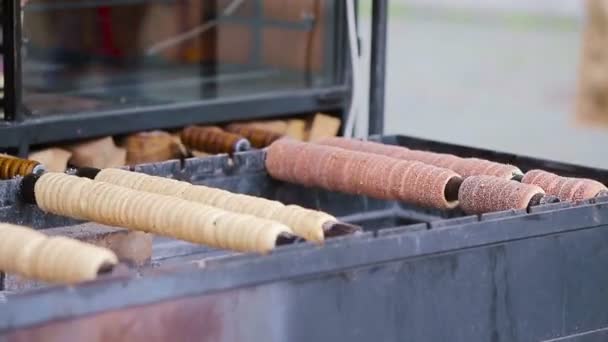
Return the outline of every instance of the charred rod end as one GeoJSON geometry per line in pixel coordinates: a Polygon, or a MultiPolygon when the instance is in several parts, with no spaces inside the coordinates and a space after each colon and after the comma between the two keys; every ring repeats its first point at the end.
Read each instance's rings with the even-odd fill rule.
{"type": "Polygon", "coordinates": [[[35,191],[35,186],[37,182],[41,175],[35,174],[30,174],[23,177],[21,181],[19,190],[21,199],[26,203],[31,204],[37,204],[36,200],[35,191]]]}
{"type": "Polygon", "coordinates": [[[545,194],[541,199],[539,204],[542,205],[547,204],[556,203],[560,202],[560,200],[557,196],[549,195],[545,194]]]}
{"type": "Polygon", "coordinates": [[[511,180],[518,181],[516,182],[521,182],[523,179],[524,175],[520,173],[514,173],[512,176],[511,180]]]}
{"type": "Polygon", "coordinates": [[[121,260],[116,264],[107,262],[101,265],[97,272],[97,277],[120,276],[125,276],[130,275],[133,269],[137,269],[137,265],[133,261],[125,260],[121,260]]]}
{"type": "Polygon", "coordinates": [[[80,177],[92,179],[96,179],[95,178],[101,170],[97,168],[86,167],[82,167],[77,169],[76,170],[74,174],[74,175],[80,177]]]}
{"type": "Polygon", "coordinates": [[[103,263],[99,268],[97,272],[97,275],[100,276],[105,275],[112,274],[116,265],[111,263],[103,263]]]}
{"type": "Polygon", "coordinates": [[[528,207],[536,206],[538,205],[542,205],[560,202],[559,198],[555,196],[545,194],[541,193],[536,193],[530,200],[528,207]]]}
{"type": "Polygon", "coordinates": [[[341,236],[350,235],[362,232],[362,227],[355,225],[343,222],[337,221],[329,221],[323,224],[323,229],[325,237],[328,238],[341,236]]]}
{"type": "Polygon", "coordinates": [[[280,246],[292,244],[296,242],[298,238],[298,237],[294,235],[289,233],[284,232],[278,235],[275,245],[276,246],[280,246]]]}

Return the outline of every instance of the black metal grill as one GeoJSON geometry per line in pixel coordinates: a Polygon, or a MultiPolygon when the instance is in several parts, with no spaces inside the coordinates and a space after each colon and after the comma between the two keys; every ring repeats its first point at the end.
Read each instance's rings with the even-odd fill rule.
{"type": "Polygon", "coordinates": [[[1,7],[2,33],[2,43],[0,47],[2,54],[4,84],[2,88],[3,95],[0,102],[3,112],[2,118],[7,121],[21,120],[21,34],[21,10],[19,0],[4,0],[1,7]]]}

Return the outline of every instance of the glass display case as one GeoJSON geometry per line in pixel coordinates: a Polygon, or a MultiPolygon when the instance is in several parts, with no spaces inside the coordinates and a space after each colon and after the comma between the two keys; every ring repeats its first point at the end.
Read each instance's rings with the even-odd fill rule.
{"type": "Polygon", "coordinates": [[[319,0],[301,1],[244,1],[240,0],[210,1],[190,0],[120,1],[78,0],[30,0],[24,8],[23,36],[26,40],[22,57],[23,101],[28,114],[35,116],[65,114],[78,114],[127,108],[210,101],[227,98],[261,96],[283,92],[325,88],[344,84],[344,77],[338,72],[337,52],[345,50],[336,35],[340,34],[339,2],[319,0]]]}
{"type": "MultiPolygon", "coordinates": [[[[288,1],[276,0],[207,0],[26,0],[22,7],[17,0],[2,2],[2,47],[4,88],[0,121],[0,148],[24,155],[29,146],[161,128],[168,129],[195,123],[209,123],[286,116],[319,112],[343,117],[348,110],[352,90],[346,2],[323,0],[288,1]]],[[[370,133],[380,133],[383,106],[385,19],[377,15],[372,26],[371,60],[375,65],[370,74],[371,102],[379,110],[371,110],[370,133]]],[[[373,5],[383,14],[385,1],[373,5]]]]}

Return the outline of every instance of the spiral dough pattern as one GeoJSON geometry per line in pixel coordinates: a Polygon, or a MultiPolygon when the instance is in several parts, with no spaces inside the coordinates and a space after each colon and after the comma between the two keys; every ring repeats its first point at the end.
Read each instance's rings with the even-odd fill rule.
{"type": "Polygon", "coordinates": [[[557,197],[563,201],[578,201],[595,197],[602,191],[608,190],[605,185],[597,181],[589,179],[564,177],[542,170],[531,170],[526,173],[522,180],[523,183],[536,185],[542,188],[549,194],[557,197]]]}
{"type": "Polygon", "coordinates": [[[512,165],[498,163],[486,160],[475,158],[462,158],[455,155],[414,150],[399,146],[388,145],[374,142],[357,140],[338,137],[329,137],[315,142],[324,145],[338,147],[349,150],[378,154],[409,161],[417,161],[439,167],[450,169],[465,178],[470,176],[481,175],[487,175],[510,179],[514,176],[522,173],[520,169],[512,165]]]}
{"type": "Polygon", "coordinates": [[[465,179],[460,187],[458,196],[461,208],[468,214],[478,214],[513,209],[526,209],[534,196],[538,194],[544,194],[543,189],[535,185],[524,184],[514,181],[492,176],[472,176],[465,179]]]}
{"type": "Polygon", "coordinates": [[[33,229],[9,224],[0,224],[0,270],[9,273],[18,274],[28,278],[52,283],[71,284],[95,279],[97,275],[103,268],[117,264],[118,260],[116,255],[110,250],[65,237],[58,236],[50,237],[33,229]]]}
{"type": "Polygon", "coordinates": [[[139,191],[103,182],[57,173],[44,173],[35,184],[35,197],[40,208],[47,212],[100,223],[167,236],[213,247],[245,252],[267,252],[274,248],[278,237],[283,233],[291,233],[291,229],[277,222],[256,217],[251,215],[239,214],[174,197],[139,191]]]}
{"type": "Polygon", "coordinates": [[[461,177],[453,171],[414,161],[399,160],[383,155],[353,151],[335,147],[309,143],[304,143],[286,139],[282,139],[273,143],[268,149],[266,163],[267,170],[271,176],[277,179],[293,183],[324,188],[329,190],[361,195],[365,195],[381,199],[398,200],[422,206],[443,209],[455,208],[457,201],[447,201],[445,194],[446,186],[450,180],[461,177]]]}
{"type": "Polygon", "coordinates": [[[0,156],[0,179],[10,179],[14,178],[18,176],[25,176],[33,173],[35,168],[41,164],[36,161],[26,160],[12,157],[2,155],[4,156],[0,156]]]}
{"type": "Polygon", "coordinates": [[[191,126],[184,129],[181,134],[182,143],[189,148],[200,151],[215,154],[225,153],[230,154],[236,151],[238,143],[244,139],[241,136],[233,133],[227,132],[218,127],[213,126],[207,127],[191,126]]]}
{"type": "Polygon", "coordinates": [[[95,179],[101,181],[141,191],[176,197],[231,211],[252,215],[260,218],[278,221],[292,229],[295,234],[313,242],[322,242],[324,238],[323,224],[330,222],[337,222],[336,218],[328,214],[294,205],[285,205],[279,202],[252,196],[232,193],[224,190],[198,185],[193,185],[189,183],[161,177],[154,176],[117,169],[104,169],[99,172],[95,179]]]}

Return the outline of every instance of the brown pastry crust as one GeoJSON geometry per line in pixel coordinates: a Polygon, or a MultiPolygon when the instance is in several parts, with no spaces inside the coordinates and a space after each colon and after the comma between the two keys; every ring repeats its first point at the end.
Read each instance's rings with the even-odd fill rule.
{"type": "Polygon", "coordinates": [[[525,184],[503,178],[491,176],[472,176],[467,178],[463,181],[459,191],[459,197],[460,206],[467,214],[480,214],[489,212],[513,209],[526,209],[529,205],[531,199],[536,195],[545,193],[540,187],[533,185],[525,184]]]}
{"type": "Polygon", "coordinates": [[[486,160],[474,158],[462,158],[454,155],[438,153],[426,151],[412,150],[404,147],[389,145],[368,141],[364,141],[339,137],[330,137],[315,142],[324,145],[338,147],[349,150],[383,155],[399,159],[410,161],[417,161],[443,168],[451,169],[463,177],[467,177],[475,175],[489,175],[508,179],[512,179],[514,175],[518,175],[522,173],[518,168],[512,165],[498,163],[486,160]]]}
{"type": "Polygon", "coordinates": [[[522,179],[522,183],[533,184],[545,189],[546,193],[557,197],[563,201],[578,201],[595,197],[601,192],[608,190],[605,185],[597,181],[591,179],[564,177],[542,170],[529,170],[522,179]]]}

